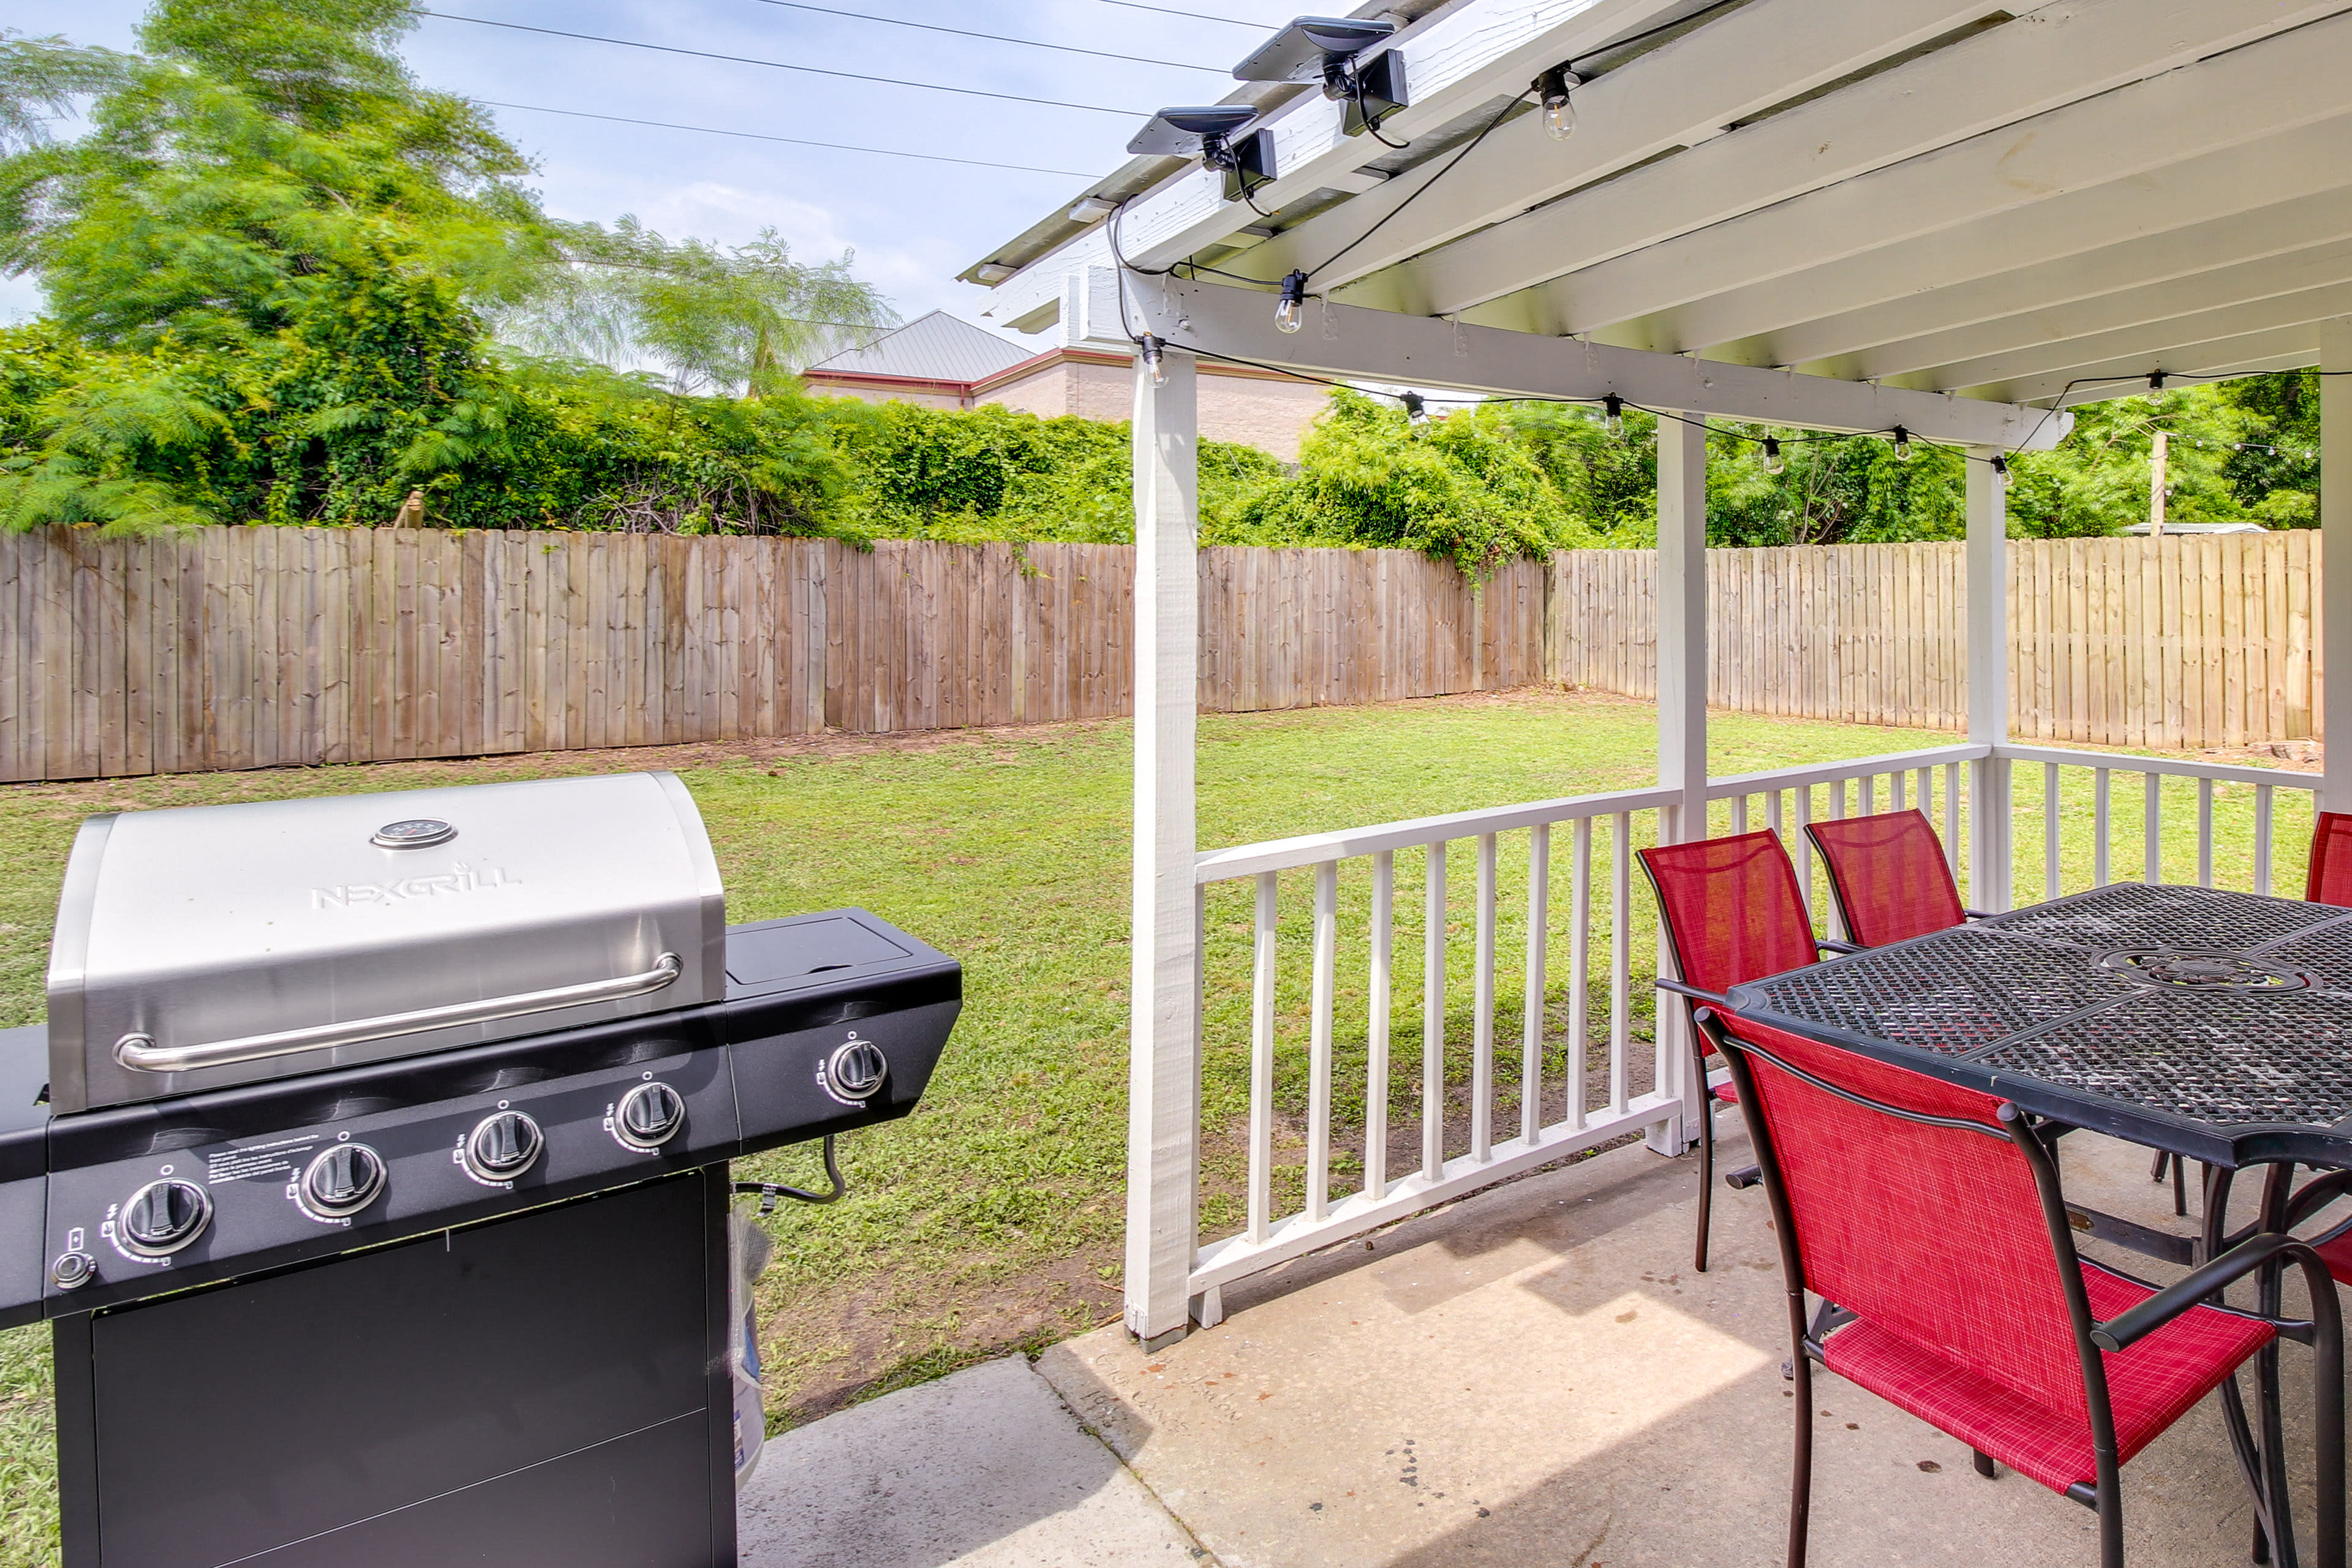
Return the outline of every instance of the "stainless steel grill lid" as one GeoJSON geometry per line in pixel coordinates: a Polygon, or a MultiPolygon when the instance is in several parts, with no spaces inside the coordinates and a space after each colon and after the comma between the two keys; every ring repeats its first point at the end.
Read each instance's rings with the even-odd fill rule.
{"type": "Polygon", "coordinates": [[[84,823],[68,862],[47,978],[51,1104],[64,1113],[457,1047],[718,1000],[724,994],[724,893],[697,807],[673,773],[638,773],[107,815],[84,823]]]}

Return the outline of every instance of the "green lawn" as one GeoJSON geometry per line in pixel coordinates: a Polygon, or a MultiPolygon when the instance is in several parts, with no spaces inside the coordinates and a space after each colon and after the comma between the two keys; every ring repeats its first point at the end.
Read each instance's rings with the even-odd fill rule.
{"type": "MultiPolygon", "coordinates": [[[[732,750],[714,747],[0,787],[0,1026],[38,1021],[50,913],[75,825],[92,812],[668,765],[682,773],[705,813],[737,921],[860,903],[953,953],[964,963],[968,1006],[919,1115],[843,1141],[852,1195],[833,1208],[788,1207],[773,1218],[779,1259],[765,1281],[772,1422],[792,1425],[853,1399],[1088,1327],[1117,1313],[1124,1120],[1129,727],[1106,721],[1026,731],[732,750]]],[[[1638,786],[1654,777],[1654,716],[1647,705],[1595,694],[1517,694],[1202,720],[1201,842],[1208,847],[1507,802],[1638,786]]],[[[53,1533],[45,1338],[23,1330],[0,1336],[0,1566],[48,1562],[53,1533]]],[[[1215,1133],[1244,1111],[1249,898],[1238,888],[1212,900],[1207,1226],[1230,1229],[1239,1184],[1239,1141],[1215,1133]]],[[[1942,743],[1934,733],[1717,715],[1711,762],[1717,775],[1942,743]]],[[[1398,857],[1399,1121],[1416,1072],[1420,860],[1398,857]]],[[[1302,1104],[1306,878],[1285,879],[1284,1103],[1302,1104]]],[[[1505,840],[1498,1056],[1516,1057],[1526,835],[1505,840]]],[[[1340,1029],[1338,1126],[1361,1126],[1360,1021],[1340,1029]]],[[[1360,994],[1360,878],[1343,884],[1342,1002],[1360,994]]],[[[2282,796],[2280,887],[2297,888],[2308,812],[2300,795],[2282,796]]],[[[2137,876],[2138,781],[2117,790],[2116,875],[2137,876]]],[[[1473,856],[1456,848],[1448,922],[1466,975],[1473,856]]],[[[1565,839],[1556,849],[1551,1006],[1555,1026],[1565,980],[1565,839]]],[[[808,1154],[791,1151],[746,1163],[742,1175],[813,1181],[808,1154]]],[[[2038,896],[2039,819],[2021,824],[2020,898],[2038,896]]],[[[1446,1036],[1454,1077],[1469,1035],[1468,986],[1456,984],[1446,1036]]],[[[2242,859],[2246,792],[2223,791],[2219,821],[2242,859]]],[[[2067,851],[2087,868],[2088,799],[2066,817],[2067,851]]],[[[1360,1167],[1352,1152],[1336,1161],[1335,1187],[1360,1167]]],[[[2038,800],[2039,770],[2024,770],[2020,796],[2038,800]]]]}

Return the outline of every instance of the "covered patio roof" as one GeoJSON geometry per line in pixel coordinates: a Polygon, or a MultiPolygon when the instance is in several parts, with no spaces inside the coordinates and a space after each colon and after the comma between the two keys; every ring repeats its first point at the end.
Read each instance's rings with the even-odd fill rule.
{"type": "Polygon", "coordinates": [[[1032,331],[1062,317],[1067,276],[1114,262],[1269,286],[1303,268],[1311,297],[1370,310],[1824,378],[2043,406],[2115,394],[2120,378],[2240,374],[2315,363],[2322,324],[2352,306],[2352,9],[2337,0],[2069,0],[2013,12],[1966,0],[1457,0],[1423,11],[1396,36],[1412,100],[1379,126],[1402,151],[1343,132],[1341,105],[1305,89],[1267,109],[1278,174],[1249,204],[1224,201],[1222,176],[1174,159],[1138,159],[1094,187],[1125,204],[1113,223],[1089,226],[1056,213],[979,261],[964,277],[998,279],[991,316],[1032,331]],[[1540,72],[1563,64],[1582,75],[1573,136],[1551,140],[1528,89],[1540,72]]]}
{"type": "MultiPolygon", "coordinates": [[[[1401,58],[1409,103],[1350,136],[1348,106],[1308,86],[1244,88],[1272,142],[1274,178],[1234,201],[1223,173],[1169,157],[1132,162],[971,267],[1000,322],[1136,353],[1137,742],[1127,1326],[1149,1343],[1218,1321],[1223,1285],[1465,1191],[1638,1129],[1659,1153],[1684,1152],[1703,1103],[1672,1006],[1659,1008],[1655,1089],[1626,1091],[1624,825],[1650,811],[1661,843],[1706,835],[1711,803],[1743,826],[1747,801],[1810,783],[1707,774],[1706,417],[1920,437],[1967,448],[1969,731],[1964,758],[1937,752],[1847,766],[1855,778],[1915,769],[1943,768],[1948,850],[1966,830],[1969,901],[2010,908],[2013,765],[2093,768],[2106,824],[2103,759],[2013,745],[2008,708],[2005,456],[2063,439],[2068,405],[2199,378],[2321,365],[2323,468],[2352,475],[2352,0],[2063,0],[2007,11],[1974,0],[1417,0],[1357,11],[1402,24],[1381,45],[1401,58]],[[1530,803],[1200,855],[1192,761],[1198,640],[1194,369],[1201,357],[1396,385],[1595,403],[1612,397],[1658,411],[1657,788],[1579,802],[1530,803]],[[1444,1100],[1447,843],[1477,842],[1478,1017],[1467,1153],[1427,1117],[1421,1169],[1391,1180],[1369,1132],[1363,1189],[1330,1194],[1332,974],[1340,862],[1362,859],[1372,880],[1371,1127],[1386,1113],[1394,851],[1427,851],[1423,1106],[1444,1100]],[[1605,1113],[1523,1114],[1517,1138],[1494,1127],[1495,838],[1526,829],[1541,867],[1551,826],[1578,835],[1577,876],[1590,871],[1592,823],[1614,814],[1612,1091],[1605,1113]],[[1203,889],[1244,864],[1259,886],[1247,1227],[1211,1246],[1199,1237],[1203,889]],[[1285,1216],[1272,1207],[1276,874],[1314,869],[1316,994],[1305,1208],[1285,1216]],[[1574,134],[1549,136],[1532,85],[1559,69],[1573,73],[1574,134]],[[1273,289],[1304,292],[1300,331],[1276,331],[1273,289]]],[[[2323,559],[2352,562],[2352,483],[2322,494],[2323,559]]],[[[2352,672],[2352,593],[2325,598],[2325,666],[2352,672]]],[[[1538,962],[1528,967],[1528,1071],[1548,1048],[1538,962]]],[[[2326,687],[2322,732],[2352,737],[2352,678],[2326,687]]],[[[2352,810],[2352,766],[2339,761],[2319,784],[2323,807],[2352,810]]],[[[2158,866],[2160,791],[2147,790],[2147,875],[2158,866]]],[[[2264,802],[2285,776],[2242,769],[2264,802]]],[[[1539,877],[1527,927],[1549,931],[1539,877]]]]}

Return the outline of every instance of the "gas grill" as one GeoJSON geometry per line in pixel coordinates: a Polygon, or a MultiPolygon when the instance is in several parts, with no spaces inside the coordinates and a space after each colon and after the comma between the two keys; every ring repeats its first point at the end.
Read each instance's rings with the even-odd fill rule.
{"type": "Polygon", "coordinates": [[[396,1564],[497,1558],[520,1563],[703,1565],[733,1563],[734,1400],[729,1356],[728,1160],[908,1114],[922,1093],[961,1005],[957,963],[859,909],[729,928],[714,859],[691,799],[671,774],[646,773],[127,814],[91,819],[72,850],[53,945],[47,1027],[0,1032],[0,1325],[53,1321],[67,1564],[396,1564]]]}

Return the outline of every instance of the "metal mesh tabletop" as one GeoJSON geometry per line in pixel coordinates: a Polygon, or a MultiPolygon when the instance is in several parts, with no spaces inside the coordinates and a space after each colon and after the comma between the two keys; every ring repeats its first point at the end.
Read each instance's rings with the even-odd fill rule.
{"type": "Polygon", "coordinates": [[[2003,1095],[2036,1110],[2222,1163],[2284,1155],[2352,1165],[2352,910],[2200,888],[2121,884],[1736,987],[1730,999],[1741,1016],[1841,1043],[2003,1095]]]}

